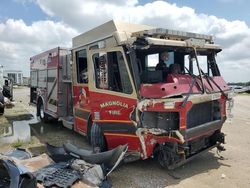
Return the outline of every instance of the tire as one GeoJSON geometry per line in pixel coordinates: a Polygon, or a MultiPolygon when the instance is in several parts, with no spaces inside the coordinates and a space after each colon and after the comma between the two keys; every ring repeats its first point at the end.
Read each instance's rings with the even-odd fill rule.
{"type": "Polygon", "coordinates": [[[90,145],[91,145],[91,132],[92,124],[93,124],[91,119],[91,115],[88,120],[87,131],[87,140],[90,145]]]}
{"type": "Polygon", "coordinates": [[[100,126],[98,124],[94,123],[93,123],[91,127],[91,144],[94,150],[96,150],[96,148],[99,148],[100,152],[106,151],[107,149],[106,142],[102,131],[100,126]]]}
{"type": "Polygon", "coordinates": [[[44,123],[48,123],[48,113],[47,115],[44,111],[44,106],[42,101],[40,100],[38,103],[37,110],[37,114],[42,122],[44,123]]]}

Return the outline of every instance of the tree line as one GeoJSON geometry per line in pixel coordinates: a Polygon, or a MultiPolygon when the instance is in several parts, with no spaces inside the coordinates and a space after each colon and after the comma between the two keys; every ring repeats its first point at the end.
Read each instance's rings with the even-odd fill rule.
{"type": "Polygon", "coordinates": [[[229,82],[228,85],[232,85],[245,86],[250,86],[250,81],[248,82],[229,82]]]}

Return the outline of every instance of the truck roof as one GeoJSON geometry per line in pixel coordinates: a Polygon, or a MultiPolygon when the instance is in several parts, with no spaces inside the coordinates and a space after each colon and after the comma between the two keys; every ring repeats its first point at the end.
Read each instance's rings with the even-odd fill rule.
{"type": "Polygon", "coordinates": [[[48,56],[49,53],[58,52],[60,50],[71,50],[69,48],[61,47],[57,47],[50,49],[42,52],[31,57],[30,56],[30,61],[34,60],[39,59],[45,56],[48,56]]]}
{"type": "MultiPolygon", "coordinates": [[[[105,23],[88,31],[77,36],[72,39],[72,47],[75,48],[95,43],[107,39],[114,37],[116,44],[117,45],[133,43],[137,38],[144,37],[150,39],[151,42],[154,42],[154,39],[161,39],[164,44],[168,40],[173,42],[168,44],[174,45],[173,41],[186,41],[190,39],[195,39],[199,41],[203,40],[205,44],[209,44],[209,48],[214,48],[219,49],[219,46],[213,44],[213,37],[209,35],[200,34],[196,33],[165,29],[163,28],[158,28],[151,26],[136,24],[121,21],[113,20],[105,23]]],[[[177,44],[180,46],[187,46],[184,44],[177,44]]],[[[159,40],[156,42],[159,43],[159,40]]]]}
{"type": "Polygon", "coordinates": [[[105,23],[88,31],[77,36],[72,39],[72,47],[74,48],[85,45],[93,43],[107,38],[112,37],[115,32],[125,33],[129,36],[131,36],[132,33],[135,32],[152,29],[155,28],[155,27],[144,25],[129,23],[121,21],[113,20],[110,21],[105,23]]]}

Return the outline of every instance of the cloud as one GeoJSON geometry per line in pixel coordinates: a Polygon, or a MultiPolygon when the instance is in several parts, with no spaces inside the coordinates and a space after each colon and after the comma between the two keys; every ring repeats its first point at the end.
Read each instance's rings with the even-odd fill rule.
{"type": "MultiPolygon", "coordinates": [[[[240,77],[232,76],[230,70],[232,65],[236,66],[240,70],[250,75],[250,70],[245,68],[250,60],[250,29],[244,21],[234,20],[236,21],[229,21],[225,19],[217,18],[216,16],[196,13],[195,10],[189,7],[182,7],[163,1],[156,1],[143,5],[139,5],[137,1],[129,1],[121,0],[117,1],[87,0],[83,3],[79,0],[74,0],[67,4],[68,10],[65,10],[65,3],[69,2],[66,0],[56,0],[52,1],[48,0],[38,0],[38,4],[47,14],[52,16],[55,15],[60,18],[64,22],[81,32],[85,31],[91,28],[114,18],[131,22],[140,23],[166,28],[190,31],[201,33],[209,34],[214,36],[217,43],[221,44],[224,49],[222,53],[218,55],[221,63],[221,68],[227,81],[231,81],[234,79],[240,81],[240,77]]],[[[242,78],[245,81],[250,80],[250,76],[242,78]]],[[[221,0],[224,2],[229,0],[221,0]]]]}
{"type": "Polygon", "coordinates": [[[62,46],[71,47],[71,38],[77,34],[76,30],[73,29],[60,22],[46,21],[42,21],[34,22],[31,26],[26,25],[23,20],[17,20],[9,19],[4,23],[0,23],[0,63],[3,64],[5,69],[16,69],[24,71],[25,75],[29,75],[29,58],[35,54],[39,53],[42,51],[58,46],[62,46]]]}
{"type": "MultiPolygon", "coordinates": [[[[241,75],[250,75],[249,65],[250,57],[250,29],[244,21],[234,20],[236,21],[230,21],[211,15],[199,14],[192,8],[184,6],[183,7],[164,1],[155,1],[143,5],[139,4],[138,0],[80,0],[36,0],[37,5],[48,15],[51,20],[60,20],[60,22],[50,21],[43,21],[35,22],[29,26],[20,20],[9,20],[4,23],[0,24],[0,45],[9,46],[5,49],[22,48],[22,45],[29,45],[33,50],[28,50],[33,52],[44,49],[48,49],[51,47],[67,43],[70,47],[71,37],[78,33],[82,33],[111,19],[117,19],[135,23],[139,23],[172,29],[176,29],[213,35],[216,42],[222,45],[223,51],[218,56],[218,63],[224,76],[227,81],[249,81],[250,77],[236,76],[231,74],[231,67],[237,68],[238,72],[245,72],[241,75]],[[6,28],[4,32],[2,28],[6,28]]],[[[18,1],[29,2],[34,0],[16,0],[18,1]]],[[[0,59],[2,53],[0,49],[0,59]]]]}

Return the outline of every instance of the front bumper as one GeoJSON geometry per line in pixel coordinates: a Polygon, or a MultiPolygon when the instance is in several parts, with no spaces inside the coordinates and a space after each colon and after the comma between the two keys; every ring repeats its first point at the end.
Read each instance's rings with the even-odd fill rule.
{"type": "Polygon", "coordinates": [[[145,159],[151,156],[152,156],[154,150],[156,145],[160,144],[169,143],[177,143],[180,145],[184,146],[191,141],[194,141],[200,138],[203,138],[212,136],[216,131],[220,132],[220,130],[225,120],[218,120],[211,122],[200,125],[193,128],[187,129],[181,131],[175,130],[177,131],[170,131],[170,132],[160,129],[151,129],[141,128],[137,129],[136,134],[138,137],[140,141],[142,152],[142,158],[145,159]]]}
{"type": "Polygon", "coordinates": [[[197,126],[193,128],[187,129],[185,131],[185,139],[186,141],[196,139],[194,138],[200,137],[202,136],[221,129],[223,124],[226,121],[224,120],[217,120],[210,122],[202,124],[202,125],[197,126]]]}

